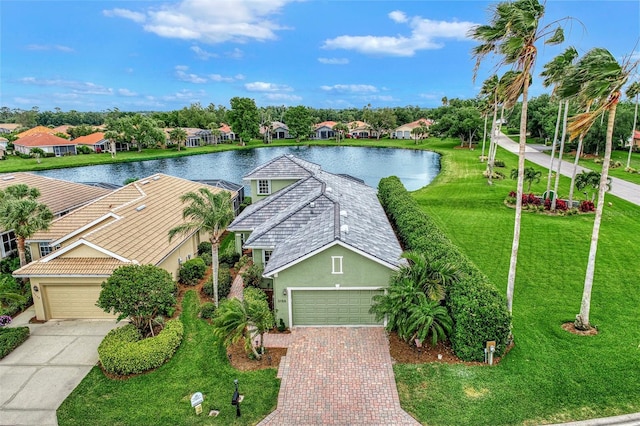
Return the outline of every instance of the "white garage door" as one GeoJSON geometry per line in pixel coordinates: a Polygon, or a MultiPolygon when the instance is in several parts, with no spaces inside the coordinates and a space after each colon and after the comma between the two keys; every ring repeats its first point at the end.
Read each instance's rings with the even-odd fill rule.
{"type": "Polygon", "coordinates": [[[110,318],[114,318],[114,316],[103,311],[95,305],[99,296],[101,289],[101,285],[91,285],[42,285],[44,292],[45,301],[47,308],[47,315],[49,319],[75,319],[84,318],[89,319],[110,318]]]}

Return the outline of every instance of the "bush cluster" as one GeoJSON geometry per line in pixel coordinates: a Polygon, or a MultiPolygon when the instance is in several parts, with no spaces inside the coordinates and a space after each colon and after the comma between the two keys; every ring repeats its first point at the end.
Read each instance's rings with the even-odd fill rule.
{"type": "Polygon", "coordinates": [[[16,348],[22,344],[29,336],[29,328],[25,326],[26,327],[20,327],[8,328],[4,327],[0,328],[0,359],[2,359],[9,354],[16,348]]]}
{"type": "Polygon", "coordinates": [[[193,258],[183,263],[179,271],[179,280],[182,284],[191,285],[196,285],[204,276],[206,272],[206,266],[205,261],[201,258],[193,258]]]}
{"type": "MultiPolygon", "coordinates": [[[[231,287],[232,281],[231,274],[229,268],[225,267],[220,267],[218,270],[218,295],[220,299],[228,297],[231,287]]],[[[208,297],[213,297],[213,289],[212,278],[210,277],[204,285],[203,287],[203,291],[208,297]]]]}
{"type": "Polygon", "coordinates": [[[219,257],[219,263],[222,267],[222,265],[226,265],[228,267],[232,267],[237,263],[240,258],[239,254],[232,251],[233,252],[228,252],[222,253],[219,257]]]}
{"type": "Polygon", "coordinates": [[[204,302],[200,307],[199,311],[200,313],[200,317],[203,319],[210,319],[214,317],[216,309],[215,304],[212,302],[204,302]]]}
{"type": "Polygon", "coordinates": [[[398,178],[393,176],[380,180],[378,194],[382,205],[396,229],[398,236],[406,249],[429,254],[429,258],[435,260],[442,259],[459,267],[460,273],[460,280],[447,286],[445,304],[454,323],[450,339],[454,351],[459,358],[466,361],[483,361],[486,341],[496,340],[496,356],[501,356],[506,348],[510,331],[510,316],[506,308],[506,301],[484,274],[444,235],[430,217],[423,212],[417,203],[406,190],[398,178]]]}
{"type": "Polygon", "coordinates": [[[254,264],[247,268],[242,275],[244,282],[245,286],[260,287],[262,281],[263,269],[263,265],[254,264]]]}
{"type": "Polygon", "coordinates": [[[139,331],[134,325],[130,324],[110,331],[98,347],[99,358],[104,370],[111,374],[122,375],[138,374],[159,367],[172,357],[182,340],[184,330],[182,322],[177,319],[167,321],[165,328],[156,336],[141,340],[141,335],[139,331]]]}

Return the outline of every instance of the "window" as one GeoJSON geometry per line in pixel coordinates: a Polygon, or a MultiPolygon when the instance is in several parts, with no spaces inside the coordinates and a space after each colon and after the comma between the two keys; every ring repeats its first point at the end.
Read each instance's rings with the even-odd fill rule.
{"type": "Polygon", "coordinates": [[[60,248],[60,245],[54,246],[56,247],[51,247],[48,243],[44,242],[40,242],[42,243],[39,243],[39,247],[40,257],[43,257],[60,248]]]}
{"type": "Polygon", "coordinates": [[[342,264],[343,257],[341,256],[332,256],[332,274],[343,274],[343,262],[342,264]]]}
{"type": "Polygon", "coordinates": [[[272,250],[263,250],[263,266],[267,267],[266,266],[272,254],[272,250]]]}
{"type": "Polygon", "coordinates": [[[257,191],[258,195],[268,195],[271,193],[270,182],[269,180],[258,180],[257,183],[257,191]]]}
{"type": "Polygon", "coordinates": [[[17,244],[15,235],[13,231],[9,231],[2,234],[1,233],[2,252],[2,256],[6,256],[12,252],[17,249],[17,244]]]}

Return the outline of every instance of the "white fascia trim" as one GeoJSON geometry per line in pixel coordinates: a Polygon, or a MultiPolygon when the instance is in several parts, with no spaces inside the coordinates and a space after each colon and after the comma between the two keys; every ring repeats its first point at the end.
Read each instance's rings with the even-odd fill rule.
{"type": "Polygon", "coordinates": [[[50,243],[50,244],[54,246],[60,244],[69,239],[74,237],[104,221],[109,218],[113,218],[115,220],[119,220],[121,217],[111,212],[106,214],[85,225],[66,235],[61,238],[50,243]]]}
{"type": "Polygon", "coordinates": [[[14,277],[19,278],[36,278],[34,277],[41,278],[108,278],[112,275],[108,274],[15,274],[14,277]]]}
{"type": "Polygon", "coordinates": [[[330,243],[319,248],[307,254],[264,275],[265,277],[269,277],[301,262],[314,256],[319,253],[336,245],[338,245],[351,251],[361,255],[366,258],[395,271],[399,269],[399,267],[386,262],[363,251],[346,244],[339,240],[335,240],[330,243]]]}
{"type": "Polygon", "coordinates": [[[41,260],[39,261],[42,263],[46,263],[72,250],[81,245],[85,245],[91,248],[107,255],[111,257],[126,263],[132,263],[129,259],[123,257],[115,253],[105,249],[91,242],[81,239],[64,248],[55,251],[41,260]]]}

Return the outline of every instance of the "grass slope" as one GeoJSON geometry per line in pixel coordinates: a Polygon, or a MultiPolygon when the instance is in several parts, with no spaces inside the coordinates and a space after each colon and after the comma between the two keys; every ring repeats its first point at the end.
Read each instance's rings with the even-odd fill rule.
{"type": "Polygon", "coordinates": [[[164,425],[255,424],[275,409],[279,387],[275,368],[252,372],[240,372],[231,367],[226,356],[226,351],[212,335],[212,327],[206,322],[197,318],[198,301],[195,291],[189,291],[184,297],[182,318],[185,328],[185,334],[181,346],[169,362],[153,372],[124,380],[113,380],[106,377],[98,367],[94,367],[81,383],[59,408],[57,413],[59,425],[164,425]],[[230,403],[234,388],[233,381],[236,377],[239,381],[240,393],[246,395],[241,407],[242,417],[236,420],[235,408],[230,403]],[[197,416],[190,404],[191,395],[197,391],[204,393],[203,414],[197,416]],[[221,409],[220,415],[215,418],[206,416],[210,408],[221,409]]]}
{"type": "MultiPolygon", "coordinates": [[[[436,364],[414,365],[394,365],[402,406],[423,423],[433,425],[482,424],[500,425],[549,423],[640,411],[640,329],[637,315],[640,295],[636,290],[640,267],[636,260],[640,255],[637,237],[640,233],[640,208],[608,195],[613,207],[606,207],[601,230],[592,300],[591,321],[598,326],[601,334],[591,337],[575,336],[561,329],[562,323],[573,320],[579,311],[594,215],[559,217],[524,213],[514,298],[513,327],[516,345],[503,361],[491,368],[436,364]]],[[[499,181],[489,188],[481,175],[484,165],[478,162],[478,151],[452,150],[454,142],[432,142],[432,146],[443,154],[443,171],[432,184],[413,194],[424,210],[436,220],[443,230],[491,279],[501,291],[505,292],[513,230],[514,210],[504,206],[503,201],[508,192],[515,189],[516,180],[499,181]]],[[[506,171],[517,166],[517,157],[500,150],[497,157],[506,161],[506,171]]],[[[540,194],[547,184],[544,178],[531,189],[540,194]]],[[[563,177],[561,193],[567,193],[569,180],[563,177]]]]}

